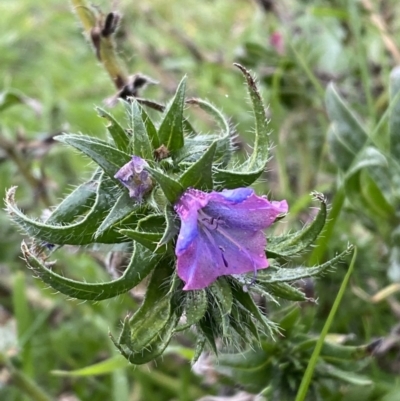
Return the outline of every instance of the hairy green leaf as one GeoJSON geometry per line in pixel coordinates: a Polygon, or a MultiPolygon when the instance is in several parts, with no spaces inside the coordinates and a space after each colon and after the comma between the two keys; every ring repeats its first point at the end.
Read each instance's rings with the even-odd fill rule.
{"type": "Polygon", "coordinates": [[[159,128],[158,133],[160,144],[163,144],[172,154],[184,146],[183,114],[183,111],[185,98],[186,78],[183,78],[180,83],[173,99],[166,109],[163,120],[159,128]]]}
{"type": "Polygon", "coordinates": [[[154,254],[139,244],[135,244],[134,250],[129,264],[121,277],[113,281],[102,283],[89,283],[76,281],[62,276],[52,271],[49,265],[44,262],[40,256],[32,252],[24,242],[21,245],[22,252],[28,265],[40,279],[54,289],[70,297],[80,299],[98,301],[115,297],[128,291],[140,283],[161,260],[161,256],[154,254]]]}

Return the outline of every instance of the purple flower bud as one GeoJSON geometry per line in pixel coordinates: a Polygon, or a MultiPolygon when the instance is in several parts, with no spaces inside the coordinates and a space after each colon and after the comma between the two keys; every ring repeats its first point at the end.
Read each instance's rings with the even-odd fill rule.
{"type": "Polygon", "coordinates": [[[118,179],[125,187],[129,189],[129,196],[137,201],[141,201],[144,195],[150,191],[153,187],[153,182],[148,172],[143,169],[147,164],[145,160],[137,156],[132,156],[131,161],[126,164],[115,174],[114,178],[118,179]]]}
{"type": "Polygon", "coordinates": [[[268,261],[265,253],[266,239],[262,230],[268,227],[274,222],[278,215],[287,212],[288,206],[285,200],[278,202],[270,202],[265,198],[257,196],[251,188],[237,188],[239,189],[207,193],[194,189],[189,189],[184,193],[176,204],[175,209],[181,220],[181,226],[176,246],[177,266],[178,275],[185,283],[184,290],[195,290],[207,287],[219,277],[225,275],[242,274],[268,267],[268,261]]]}

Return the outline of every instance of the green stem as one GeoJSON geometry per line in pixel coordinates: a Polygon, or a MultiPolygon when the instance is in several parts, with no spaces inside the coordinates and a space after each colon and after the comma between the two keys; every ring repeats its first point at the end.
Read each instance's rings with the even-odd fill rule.
{"type": "Polygon", "coordinates": [[[324,99],[325,95],[325,89],[321,83],[319,81],[303,57],[295,48],[295,47],[290,40],[289,42],[290,46],[293,53],[299,64],[314,87],[316,91],[322,100],[324,99]]]}
{"type": "MultiPolygon", "coordinates": [[[[139,377],[146,377],[146,379],[163,388],[173,394],[179,395],[181,388],[180,381],[170,376],[168,376],[159,371],[155,370],[149,371],[148,366],[142,367],[137,365],[136,370],[132,370],[133,375],[136,375],[136,371],[139,377]]],[[[189,399],[197,399],[205,395],[204,394],[203,391],[194,386],[189,385],[186,389],[189,399]]]]}
{"type": "Polygon", "coordinates": [[[10,383],[12,384],[25,394],[30,397],[34,401],[53,401],[53,399],[47,394],[31,379],[27,376],[21,371],[15,368],[12,364],[4,354],[0,353],[0,365],[5,365],[6,368],[10,375],[10,383]]]}
{"type": "Polygon", "coordinates": [[[304,401],[307,394],[308,389],[311,382],[312,376],[320,354],[326,335],[327,335],[334,318],[339,306],[352,273],[357,255],[357,250],[358,249],[354,248],[353,256],[348,270],[337,295],[331,310],[323,328],[307,367],[301,382],[295,401],[304,401]]]}
{"type": "Polygon", "coordinates": [[[359,65],[361,76],[363,86],[367,101],[368,107],[369,115],[373,123],[375,122],[376,116],[373,97],[372,94],[372,86],[370,78],[370,74],[368,68],[368,64],[367,55],[364,47],[362,41],[360,18],[358,7],[355,1],[350,1],[348,4],[349,9],[350,23],[352,31],[354,35],[356,44],[357,60],[359,65]]]}

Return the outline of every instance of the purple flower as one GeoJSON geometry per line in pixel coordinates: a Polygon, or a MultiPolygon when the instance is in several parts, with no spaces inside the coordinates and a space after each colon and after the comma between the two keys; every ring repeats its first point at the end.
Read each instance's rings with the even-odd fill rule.
{"type": "Polygon", "coordinates": [[[115,174],[114,178],[118,179],[125,187],[129,189],[129,196],[137,201],[141,201],[144,195],[150,191],[153,187],[153,182],[148,172],[143,169],[147,164],[145,160],[137,156],[132,156],[131,161],[126,164],[115,174]]]}
{"type": "Polygon", "coordinates": [[[185,283],[184,290],[193,290],[205,288],[222,275],[242,274],[268,267],[268,261],[265,253],[266,239],[262,230],[270,226],[279,214],[288,212],[287,201],[270,202],[266,199],[255,195],[253,190],[249,188],[237,188],[239,189],[207,193],[194,189],[189,189],[184,193],[176,204],[175,209],[181,220],[181,227],[176,246],[177,266],[178,275],[185,283]]]}

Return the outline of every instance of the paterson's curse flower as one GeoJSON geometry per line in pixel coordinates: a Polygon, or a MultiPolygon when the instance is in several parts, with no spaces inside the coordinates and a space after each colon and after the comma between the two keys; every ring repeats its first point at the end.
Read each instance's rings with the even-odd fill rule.
{"type": "Polygon", "coordinates": [[[129,196],[136,200],[141,201],[144,195],[150,191],[153,187],[153,182],[148,172],[143,169],[147,164],[145,160],[137,156],[132,156],[131,161],[126,164],[115,174],[114,178],[118,179],[125,187],[129,189],[129,196]]]}
{"type": "Polygon", "coordinates": [[[271,202],[264,198],[257,196],[251,188],[237,188],[239,189],[207,193],[194,189],[189,189],[184,193],[176,204],[175,209],[181,220],[181,226],[175,251],[177,258],[177,269],[179,277],[185,282],[184,290],[195,290],[207,287],[220,276],[247,273],[268,267],[268,261],[265,253],[266,239],[262,230],[270,226],[279,214],[286,213],[288,209],[287,201],[271,202]]]}

